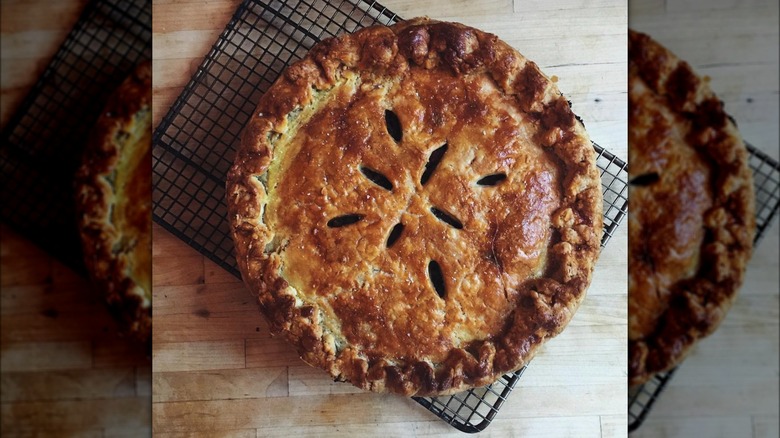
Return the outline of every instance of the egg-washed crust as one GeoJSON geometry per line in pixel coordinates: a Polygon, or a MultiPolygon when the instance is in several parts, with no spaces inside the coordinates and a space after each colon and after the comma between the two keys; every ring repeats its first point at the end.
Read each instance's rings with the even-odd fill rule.
{"type": "Polygon", "coordinates": [[[138,65],[135,69],[110,96],[91,133],[84,152],[82,164],[75,176],[76,203],[85,264],[97,289],[104,294],[110,311],[120,324],[123,333],[139,341],[148,343],[151,339],[151,100],[151,63],[147,61],[138,65]]]}
{"type": "Polygon", "coordinates": [[[756,225],[752,174],[748,165],[748,153],[733,121],[723,110],[723,104],[710,89],[706,80],[696,75],[688,64],[643,33],[629,31],[629,178],[632,182],[629,205],[629,384],[633,386],[645,382],[657,373],[670,370],[682,361],[698,340],[712,333],[718,326],[735,299],[751,254],[756,225]]]}
{"type": "Polygon", "coordinates": [[[246,128],[227,182],[227,201],[238,264],[248,288],[255,294],[274,334],[283,333],[307,363],[327,370],[332,376],[368,390],[421,396],[452,393],[489,383],[529,362],[544,341],[562,331],[583,299],[599,252],[602,229],[602,191],[592,142],[553,82],[531,62],[493,35],[463,25],[418,18],[387,27],[375,26],[317,44],[306,57],[290,66],[262,98],[246,128]],[[443,300],[434,290],[425,263],[437,259],[447,291],[443,300]],[[426,160],[445,143],[449,147],[428,181],[423,183],[426,160]],[[497,171],[504,171],[507,179],[490,188],[479,188],[474,181],[497,171]],[[328,220],[346,213],[360,214],[359,222],[343,227],[326,227],[328,220]],[[398,115],[402,133],[394,140],[383,116],[388,109],[398,115]],[[361,174],[362,165],[387,177],[385,189],[361,174]],[[433,205],[458,218],[462,229],[434,217],[433,205]],[[386,244],[391,228],[399,222],[406,227],[392,247],[386,244]]]}

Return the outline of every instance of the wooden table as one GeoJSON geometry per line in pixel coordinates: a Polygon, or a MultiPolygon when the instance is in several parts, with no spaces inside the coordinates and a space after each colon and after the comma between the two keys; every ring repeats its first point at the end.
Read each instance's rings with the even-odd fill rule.
{"type": "MultiPolygon", "coordinates": [[[[155,295],[154,372],[143,354],[115,338],[115,326],[86,281],[2,225],[0,246],[2,314],[0,378],[2,385],[2,427],[4,436],[40,433],[86,436],[148,436],[151,423],[159,437],[209,433],[233,436],[294,435],[460,435],[413,402],[394,396],[362,393],[345,384],[334,384],[324,373],[304,365],[288,345],[271,337],[248,293],[239,281],[159,227],[155,227],[154,270],[155,295]],[[148,405],[153,391],[154,407],[148,405]]],[[[777,220],[755,252],[744,288],[727,320],[715,335],[700,344],[678,372],[636,436],[778,436],[778,229],[777,220]]],[[[626,229],[623,225],[603,252],[587,299],[567,330],[544,347],[486,433],[553,436],[625,436],[626,229]]],[[[404,17],[422,15],[459,21],[494,32],[559,79],[559,84],[584,119],[592,138],[625,160],[626,154],[625,44],[626,6],[619,1],[603,0],[584,6],[577,0],[555,2],[496,0],[480,2],[387,0],[382,3],[404,17]]],[[[777,2],[758,0],[741,9],[731,9],[731,1],[709,2],[704,10],[688,2],[657,1],[631,2],[631,26],[650,33],[712,79],[712,85],[737,120],[746,140],[778,158],[777,2]]],[[[0,103],[0,125],[4,125],[76,20],[87,0],[23,1],[2,1],[2,99],[0,103]]],[[[154,117],[159,121],[225,25],[239,1],[160,1],[154,3],[154,117]]]]}
{"type": "MultiPolygon", "coordinates": [[[[704,437],[780,437],[778,422],[778,272],[778,223],[777,218],[754,252],[743,288],[730,313],[716,333],[696,346],[690,357],[681,365],[644,424],[633,436],[704,437]]],[[[629,23],[632,28],[648,33],[694,67],[701,74],[711,76],[711,87],[725,103],[726,111],[735,117],[744,139],[778,160],[778,3],[773,0],[745,2],[716,1],[706,2],[652,0],[640,2],[631,1],[629,23]]]]}
{"type": "MultiPolygon", "coordinates": [[[[236,436],[363,436],[462,435],[414,402],[401,397],[360,392],[348,384],[333,383],[326,374],[303,363],[284,341],[269,337],[267,326],[242,283],[158,226],[154,230],[153,428],[156,436],[177,436],[200,433],[236,436]]],[[[568,328],[538,354],[486,433],[490,435],[607,437],[626,435],[626,229],[624,225],[602,253],[588,297],[568,328]]],[[[543,1],[515,2],[508,0],[469,2],[391,0],[381,2],[404,18],[427,14],[433,18],[459,21],[493,32],[538,63],[548,75],[558,75],[560,88],[573,102],[573,108],[583,118],[593,140],[626,159],[626,4],[621,1],[599,1],[583,7],[581,1],[567,0],[552,6],[543,1]]],[[[162,1],[155,1],[153,14],[154,76],[154,118],[160,120],[226,25],[240,1],[162,1]]]]}
{"type": "MultiPolygon", "coordinates": [[[[151,435],[151,363],[145,348],[118,337],[116,325],[90,283],[2,224],[0,228],[1,309],[2,323],[0,372],[2,417],[0,421],[3,437],[24,436],[137,437],[151,435]]],[[[2,26],[2,98],[0,123],[3,127],[71,30],[87,0],[49,1],[3,1],[1,6],[2,26]]]]}

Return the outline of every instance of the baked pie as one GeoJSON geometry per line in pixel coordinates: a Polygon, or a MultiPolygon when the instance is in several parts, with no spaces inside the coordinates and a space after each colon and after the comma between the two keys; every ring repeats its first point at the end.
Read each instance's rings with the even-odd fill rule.
{"type": "Polygon", "coordinates": [[[76,175],[76,200],[82,245],[86,265],[91,277],[99,290],[105,294],[110,309],[120,322],[123,328],[135,338],[147,342],[151,339],[151,98],[151,64],[147,62],[139,65],[109,98],[90,135],[83,158],[83,162],[76,175]]]}
{"type": "Polygon", "coordinates": [[[466,26],[422,18],[387,26],[375,26],[317,44],[304,59],[291,65],[264,95],[247,126],[227,182],[227,201],[239,268],[249,289],[256,295],[273,333],[283,333],[307,363],[326,370],[335,378],[368,390],[413,395],[447,394],[490,383],[527,363],[545,340],[561,332],[584,298],[600,248],[602,229],[602,193],[594,150],[583,127],[554,83],[537,66],[495,36],[466,26]]]}
{"type": "Polygon", "coordinates": [[[723,104],[710,89],[707,80],[696,75],[688,64],[641,32],[629,31],[629,327],[629,384],[635,385],[645,382],[656,373],[669,370],[681,361],[699,339],[712,333],[728,311],[742,282],[745,268],[751,254],[756,225],[752,176],[748,164],[748,153],[732,119],[724,112],[723,104]]]}

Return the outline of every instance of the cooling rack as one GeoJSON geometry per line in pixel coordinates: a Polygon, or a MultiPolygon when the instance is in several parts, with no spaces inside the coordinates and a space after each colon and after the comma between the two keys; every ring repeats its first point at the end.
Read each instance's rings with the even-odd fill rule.
{"type": "MultiPolygon", "coordinates": [[[[319,40],[378,23],[389,25],[401,18],[377,2],[325,0],[269,1],[245,0],[238,8],[222,33],[155,131],[153,139],[153,218],[158,224],[240,279],[235,259],[224,200],[224,182],[243,128],[253,113],[258,100],[288,64],[302,57],[319,40]]],[[[449,424],[464,432],[479,432],[488,426],[521,377],[524,369],[504,376],[492,385],[447,397],[415,398],[417,402],[449,424]]],[[[611,238],[627,212],[627,175],[625,162],[595,144],[602,178],[605,216],[602,246],[611,238]]]]}
{"type": "MultiPolygon", "coordinates": [[[[757,244],[780,210],[780,164],[764,153],[748,143],[747,147],[749,154],[749,165],[753,172],[754,186],[756,201],[756,217],[757,227],[754,243],[757,244]]],[[[635,388],[629,390],[628,398],[629,404],[628,408],[629,432],[633,431],[639,428],[673,375],[675,369],[666,372],[657,374],[649,381],[635,388]]]]}
{"type": "Polygon", "coordinates": [[[3,194],[0,218],[21,234],[78,272],[84,273],[74,202],[72,180],[80,161],[88,133],[96,120],[108,96],[140,61],[151,58],[151,0],[93,0],[86,6],[79,19],[37,82],[3,130],[0,151],[0,190],[3,194]]]}

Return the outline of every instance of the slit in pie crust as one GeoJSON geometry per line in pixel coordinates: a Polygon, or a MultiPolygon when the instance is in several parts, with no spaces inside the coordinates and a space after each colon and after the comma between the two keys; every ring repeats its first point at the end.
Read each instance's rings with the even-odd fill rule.
{"type": "Polygon", "coordinates": [[[629,384],[633,386],[649,380],[654,374],[671,369],[681,362],[697,340],[712,333],[728,311],[742,282],[746,265],[750,257],[756,227],[752,175],[748,165],[748,155],[734,122],[723,110],[723,104],[710,89],[707,80],[696,75],[689,65],[646,35],[629,30],[629,43],[629,384]]]}
{"type": "Polygon", "coordinates": [[[123,332],[140,341],[148,343],[151,339],[151,121],[151,63],[144,62],[121,84],[109,98],[90,135],[81,166],[77,172],[75,180],[77,211],[85,263],[93,281],[106,298],[110,310],[120,324],[123,332]]]}
{"type": "Polygon", "coordinates": [[[527,363],[545,340],[561,332],[583,299],[599,252],[602,229],[602,194],[594,150],[585,131],[554,84],[537,66],[493,35],[459,24],[417,18],[388,27],[375,26],[317,44],[304,59],[291,65],[262,98],[246,129],[227,182],[227,199],[238,264],[248,288],[256,295],[273,333],[283,333],[305,361],[328,371],[333,377],[372,391],[417,395],[447,394],[490,383],[527,363]]]}

